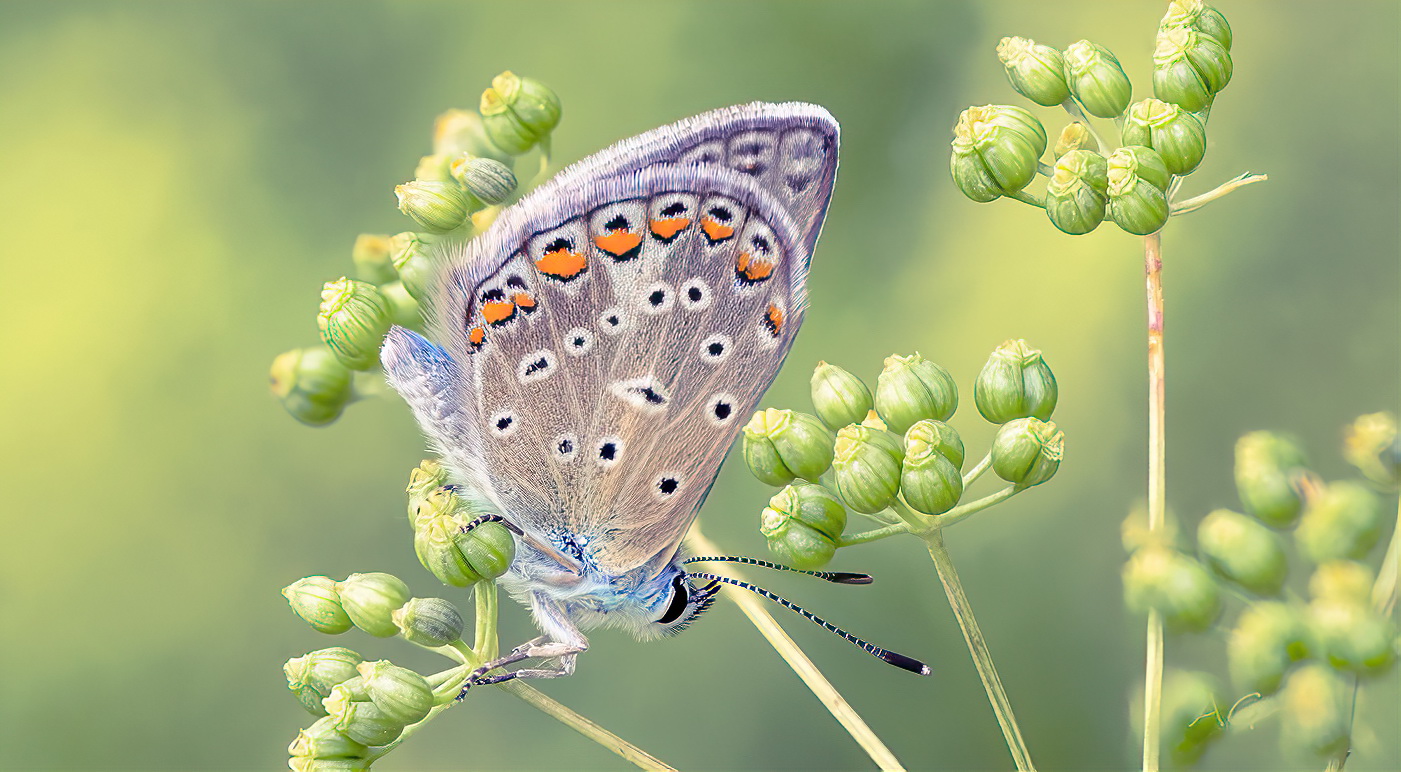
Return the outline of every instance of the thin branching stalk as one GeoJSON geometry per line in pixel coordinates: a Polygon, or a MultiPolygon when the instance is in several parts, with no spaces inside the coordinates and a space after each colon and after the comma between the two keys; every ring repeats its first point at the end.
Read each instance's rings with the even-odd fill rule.
{"type": "Polygon", "coordinates": [[[1170,211],[1174,216],[1192,212],[1219,198],[1247,185],[1268,180],[1268,175],[1246,172],[1203,194],[1173,204],[1170,211]]]}
{"type": "Polygon", "coordinates": [[[662,772],[675,772],[675,768],[665,763],[643,750],[617,736],[590,719],[561,704],[533,687],[519,680],[513,680],[500,684],[501,688],[609,750],[641,769],[662,772]]]}
{"type": "MultiPolygon", "coordinates": [[[[1151,536],[1162,537],[1166,526],[1166,498],[1165,475],[1166,448],[1165,429],[1165,376],[1161,241],[1160,231],[1144,238],[1148,335],[1149,404],[1148,525],[1151,536]]],[[[1148,613],[1147,630],[1144,703],[1143,772],[1157,772],[1160,758],[1162,685],[1164,660],[1164,641],[1163,618],[1157,610],[1148,613]]]]}

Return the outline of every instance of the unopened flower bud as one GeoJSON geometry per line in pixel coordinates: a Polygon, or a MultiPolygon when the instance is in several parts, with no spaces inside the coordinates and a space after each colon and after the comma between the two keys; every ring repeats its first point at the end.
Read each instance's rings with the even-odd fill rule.
{"type": "Polygon", "coordinates": [[[1004,66],[1009,82],[1016,91],[1041,106],[1056,106],[1066,101],[1070,95],[1065,76],[1065,61],[1060,51],[1022,37],[1003,37],[997,45],[996,52],[1004,66]]]}
{"type": "Polygon", "coordinates": [[[1233,66],[1230,53],[1213,38],[1186,26],[1175,26],[1160,29],[1154,54],[1152,79],[1155,95],[1158,99],[1178,105],[1187,111],[1200,112],[1210,105],[1216,93],[1223,89],[1231,78],[1233,66]]]}
{"type": "Polygon", "coordinates": [[[743,430],[744,440],[743,445],[746,462],[756,478],[770,485],[786,485],[798,477],[815,482],[831,466],[833,458],[833,436],[817,417],[805,413],[770,408],[755,413],[743,430]]]}
{"type": "Polygon", "coordinates": [[[347,758],[321,759],[303,756],[293,756],[288,760],[288,765],[292,772],[369,772],[372,761],[360,758],[347,758]]]}
{"type": "Polygon", "coordinates": [[[882,431],[858,425],[845,427],[838,433],[835,445],[835,456],[832,466],[836,491],[851,510],[863,513],[879,512],[889,507],[900,490],[901,461],[886,438],[879,436],[882,431]]]}
{"type": "Polygon", "coordinates": [[[326,283],[321,294],[321,303],[317,321],[323,341],[346,367],[357,370],[368,370],[379,362],[379,349],[391,323],[389,305],[372,284],[344,278],[326,283]]]}
{"type": "Polygon", "coordinates": [[[420,304],[407,290],[401,281],[397,280],[380,285],[377,289],[389,307],[391,322],[399,326],[415,330],[423,330],[424,322],[420,304]]]}
{"type": "Polygon", "coordinates": [[[1334,667],[1364,675],[1375,675],[1389,667],[1395,659],[1397,632],[1391,620],[1383,616],[1365,600],[1342,597],[1315,598],[1309,605],[1308,612],[1309,627],[1322,652],[1334,667]]]}
{"type": "Polygon", "coordinates": [[[508,529],[496,522],[483,523],[464,533],[462,529],[474,519],[475,512],[465,506],[452,490],[441,487],[424,498],[414,514],[415,551],[421,563],[443,583],[452,586],[467,587],[485,579],[494,579],[505,573],[515,556],[515,541],[508,529]]]}
{"type": "Polygon", "coordinates": [[[487,205],[498,205],[507,201],[516,190],[517,180],[510,167],[496,160],[467,154],[452,161],[450,168],[451,176],[478,200],[487,205]]]}
{"type": "Polygon", "coordinates": [[[1331,669],[1321,664],[1306,664],[1290,674],[1282,692],[1283,714],[1281,740],[1289,751],[1306,750],[1322,756],[1333,756],[1346,750],[1350,741],[1352,686],[1331,669]]]}
{"type": "Polygon", "coordinates": [[[1343,453],[1346,460],[1362,472],[1365,477],[1377,485],[1394,489],[1401,480],[1401,444],[1398,440],[1396,417],[1390,413],[1380,412],[1361,416],[1345,430],[1343,453]]]}
{"type": "Polygon", "coordinates": [[[931,419],[946,421],[955,413],[958,405],[958,393],[956,384],[947,370],[917,352],[911,356],[891,355],[885,359],[883,370],[879,376],[875,397],[875,409],[891,431],[902,434],[920,420],[931,419]]]}
{"type": "Polygon", "coordinates": [[[1107,157],[1108,175],[1111,185],[1116,175],[1129,174],[1138,177],[1163,191],[1167,190],[1172,176],[1160,154],[1151,148],[1139,145],[1131,145],[1118,148],[1107,157]]]}
{"type": "Polygon", "coordinates": [[[345,610],[356,627],[376,637],[392,637],[399,633],[392,620],[392,612],[404,604],[410,598],[410,591],[405,583],[389,573],[353,573],[344,581],[336,584],[336,589],[345,610]]]}
{"type": "Polygon", "coordinates": [[[269,374],[271,392],[294,418],[308,425],[321,426],[336,421],[353,396],[351,371],[327,348],[320,346],[287,351],[277,357],[271,366],[269,374]]]}
{"type": "Polygon", "coordinates": [[[1185,175],[1195,170],[1202,160],[1206,149],[1205,128],[1199,119],[1179,106],[1156,99],[1146,99],[1130,106],[1122,126],[1122,144],[1126,146],[1139,145],[1157,150],[1169,172],[1178,175],[1185,175]]]}
{"type": "Polygon", "coordinates": [[[991,465],[994,472],[1001,478],[1022,488],[1038,485],[1047,481],[1055,474],[1063,458],[1064,435],[1052,422],[1029,417],[1013,420],[1003,425],[995,437],[991,451],[991,465]]]}
{"type": "Polygon", "coordinates": [[[559,122],[561,115],[560,99],[552,90],[534,78],[517,76],[509,70],[495,77],[490,88],[486,89],[481,97],[480,112],[488,135],[494,144],[512,155],[521,155],[547,138],[559,122]]]}
{"type": "Polygon", "coordinates": [[[1292,606],[1275,601],[1263,601],[1249,604],[1241,613],[1228,641],[1227,650],[1229,668],[1232,679],[1241,690],[1269,695],[1278,690],[1285,674],[1292,664],[1308,656],[1307,628],[1298,610],[1292,606]]]}
{"type": "Polygon", "coordinates": [[[1316,568],[1309,581],[1309,593],[1312,598],[1351,601],[1362,603],[1369,602],[1374,582],[1374,575],[1370,568],[1358,562],[1345,560],[1337,560],[1324,563],[1316,568]]]}
{"type": "Polygon", "coordinates": [[[1053,147],[1053,155],[1058,158],[1071,151],[1084,149],[1098,152],[1099,144],[1089,129],[1087,125],[1079,121],[1071,121],[1060,133],[1053,147]]]}
{"type": "Polygon", "coordinates": [[[1375,494],[1358,482],[1344,481],[1329,484],[1309,501],[1295,531],[1295,538],[1302,554],[1316,564],[1331,560],[1362,558],[1378,541],[1382,528],[1380,504],[1375,494]]]}
{"type": "Polygon", "coordinates": [[[453,157],[446,154],[435,154],[422,156],[415,168],[414,179],[420,181],[449,182],[453,180],[451,172],[451,164],[453,157]]]}
{"type": "Polygon", "coordinates": [[[1177,551],[1163,545],[1150,545],[1139,549],[1130,558],[1123,571],[1126,601],[1132,610],[1142,613],[1154,608],[1162,614],[1166,623],[1175,629],[1204,630],[1217,616],[1221,607],[1219,590],[1210,573],[1197,561],[1177,551]]]}
{"type": "Polygon", "coordinates": [[[491,158],[510,166],[513,160],[511,155],[495,145],[488,136],[481,116],[476,111],[455,109],[446,111],[437,117],[434,124],[433,137],[434,153],[455,157],[466,153],[476,156],[491,158]]]}
{"type": "Polygon", "coordinates": [[[363,677],[357,677],[334,687],[324,703],[332,728],[365,745],[374,746],[384,745],[398,738],[406,724],[388,715],[377,705],[369,699],[363,677]]]}
{"type": "Polygon", "coordinates": [[[1104,219],[1107,201],[1107,163],[1102,155],[1088,150],[1074,150],[1058,158],[1047,185],[1044,203],[1048,217],[1057,228],[1070,235],[1082,235],[1093,231],[1104,219]]]}
{"type": "Polygon", "coordinates": [[[840,500],[821,485],[800,482],[785,487],[770,499],[768,507],[761,513],[760,531],[766,539],[770,550],[781,562],[798,569],[809,570],[820,568],[830,562],[846,524],[846,511],[840,500]]]}
{"type": "Polygon", "coordinates": [[[299,580],[283,589],[282,593],[295,613],[317,631],[328,634],[338,634],[348,631],[354,624],[345,609],[335,581],[325,576],[311,576],[299,580]]]}
{"type": "Polygon", "coordinates": [[[979,412],[990,422],[1001,424],[1018,418],[1031,417],[1048,420],[1055,408],[1058,397],[1058,387],[1054,376],[1039,350],[1030,347],[1024,339],[1007,340],[994,351],[975,380],[974,397],[979,412]]]}
{"type": "Polygon", "coordinates": [[[400,211],[412,218],[425,230],[434,233],[447,233],[461,226],[473,210],[479,207],[459,184],[451,180],[414,180],[394,187],[400,211]]]}
{"type": "Polygon", "coordinates": [[[955,183],[967,197],[977,202],[988,202],[1020,191],[1035,178],[1038,161],[1047,147],[1047,135],[1041,123],[1027,110],[1013,106],[987,105],[967,108],[960,114],[952,143],[951,172],[955,183]]]}
{"type": "Polygon", "coordinates": [[[1235,446],[1235,479],[1239,497],[1247,512],[1274,528],[1284,528],[1293,524],[1302,509],[1302,500],[1293,482],[1306,463],[1303,453],[1292,440],[1270,432],[1256,431],[1242,436],[1235,446]]]}
{"type": "Polygon", "coordinates": [[[1201,520],[1198,530],[1198,546],[1208,565],[1220,575],[1253,592],[1264,595],[1273,595],[1281,589],[1287,573],[1287,563],[1279,537],[1254,519],[1225,509],[1217,509],[1201,520]]]}
{"type": "Polygon", "coordinates": [[[437,262],[433,255],[430,244],[419,234],[414,232],[402,232],[391,238],[391,259],[404,287],[412,297],[421,302],[427,301],[438,272],[437,262]]]}
{"type": "Polygon", "coordinates": [[[460,612],[451,602],[438,598],[414,598],[391,614],[391,618],[405,639],[417,644],[432,647],[442,647],[460,640],[465,624],[460,612]]]}
{"type": "Polygon", "coordinates": [[[926,420],[915,424],[906,434],[900,485],[901,495],[913,510],[930,515],[944,514],[958,504],[963,492],[961,468],[964,457],[964,447],[961,439],[953,428],[940,421],[926,420]]]}
{"type": "Polygon", "coordinates": [[[326,712],[322,703],[333,687],[358,675],[356,668],[363,660],[355,651],[341,647],[332,647],[314,651],[300,657],[289,659],[284,665],[284,672],[289,688],[305,708],[314,715],[325,716],[326,712]]]}
{"type": "Polygon", "coordinates": [[[356,278],[366,282],[378,285],[392,281],[397,277],[390,259],[389,235],[361,234],[356,239],[352,252],[352,261],[356,269],[356,278]]]}
{"type": "Polygon", "coordinates": [[[873,407],[874,401],[871,391],[859,378],[841,367],[819,361],[811,379],[811,396],[816,413],[827,426],[834,431],[846,425],[861,422],[873,407]]]}
{"type": "Polygon", "coordinates": [[[962,470],[965,459],[965,447],[960,435],[951,425],[941,421],[926,419],[915,424],[905,433],[905,455],[908,456],[908,447],[911,442],[919,441],[936,450],[951,462],[955,468],[962,470]]]}
{"type": "Polygon", "coordinates": [[[1159,24],[1161,29],[1177,26],[1187,26],[1211,37],[1229,51],[1232,45],[1232,31],[1223,14],[1218,10],[1205,4],[1202,0],[1170,0],[1168,11],[1159,24]]]}
{"type": "Polygon", "coordinates": [[[407,725],[420,721],[427,716],[434,704],[434,694],[423,676],[413,671],[396,665],[386,660],[372,662],[363,662],[358,667],[358,672],[363,679],[367,697],[389,718],[407,725]]]}
{"type": "Polygon", "coordinates": [[[1109,175],[1107,215],[1126,232],[1136,235],[1148,235],[1157,231],[1166,224],[1170,211],[1165,192],[1153,184],[1121,168],[1112,168],[1109,175]]]}
{"type": "Polygon", "coordinates": [[[425,459],[411,471],[410,478],[406,491],[408,502],[408,512],[411,522],[416,519],[416,511],[423,500],[439,488],[448,483],[448,472],[445,466],[439,461],[435,459],[425,459]]]}
{"type": "Polygon", "coordinates": [[[1064,53],[1066,80],[1070,91],[1081,103],[1089,114],[1101,118],[1113,118],[1121,115],[1129,103],[1132,89],[1131,84],[1115,55],[1106,48],[1087,40],[1081,40],[1070,45],[1064,53]]]}
{"type": "MultiPolygon", "coordinates": [[[[335,719],[326,716],[313,723],[310,727],[299,731],[298,736],[288,747],[289,756],[304,760],[333,760],[351,762],[354,769],[367,769],[370,763],[363,761],[369,751],[366,745],[347,736],[335,728],[335,719]]],[[[304,769],[320,769],[317,767],[303,765],[304,769]]],[[[324,707],[320,714],[325,716],[324,707]]]]}
{"type": "Polygon", "coordinates": [[[1171,669],[1164,674],[1162,689],[1162,743],[1168,747],[1174,764],[1185,768],[1195,764],[1213,741],[1222,734],[1224,722],[1219,713],[1221,706],[1217,699],[1218,689],[1214,679],[1204,673],[1171,669]]]}

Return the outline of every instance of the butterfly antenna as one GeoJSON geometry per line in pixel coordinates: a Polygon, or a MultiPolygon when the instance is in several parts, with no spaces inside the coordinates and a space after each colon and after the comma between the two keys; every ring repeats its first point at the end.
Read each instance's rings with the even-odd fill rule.
{"type": "Polygon", "coordinates": [[[843,630],[786,599],[762,588],[746,582],[718,575],[698,572],[691,576],[731,585],[745,589],[774,602],[800,615],[887,663],[910,672],[927,676],[931,671],[927,665],[917,660],[876,646],[843,630]]]}
{"type": "Polygon", "coordinates": [[[681,562],[687,564],[702,562],[728,562],[802,574],[816,577],[832,583],[858,585],[872,584],[873,579],[870,575],[858,573],[812,571],[802,570],[779,564],[743,556],[705,556],[703,557],[691,557],[681,562]]]}

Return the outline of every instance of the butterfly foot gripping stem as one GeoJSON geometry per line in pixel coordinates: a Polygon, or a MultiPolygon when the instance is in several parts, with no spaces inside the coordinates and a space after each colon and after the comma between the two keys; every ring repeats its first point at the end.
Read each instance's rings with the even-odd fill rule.
{"type": "Polygon", "coordinates": [[[587,645],[570,644],[551,641],[542,636],[515,648],[508,654],[485,664],[473,671],[466,679],[456,700],[462,700],[472,686],[496,684],[518,678],[552,678],[568,676],[574,673],[577,655],[587,649],[587,645]],[[527,659],[558,660],[556,667],[528,668],[492,675],[486,674],[527,659]]]}

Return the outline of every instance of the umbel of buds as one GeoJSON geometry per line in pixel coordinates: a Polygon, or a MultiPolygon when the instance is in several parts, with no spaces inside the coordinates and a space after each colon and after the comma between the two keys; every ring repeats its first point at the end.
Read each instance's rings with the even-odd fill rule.
{"type": "Polygon", "coordinates": [[[472,211],[480,206],[457,182],[450,180],[424,180],[418,179],[396,186],[395,191],[400,211],[412,218],[425,230],[432,233],[448,233],[463,225],[472,211]]]}
{"type": "Polygon", "coordinates": [[[380,345],[391,324],[389,307],[374,285],[344,277],[324,285],[317,322],[323,341],[345,366],[357,370],[369,369],[377,364],[380,345]]]}
{"type": "Polygon", "coordinates": [[[1045,482],[1054,476],[1063,458],[1064,444],[1064,434],[1056,428],[1056,423],[1029,417],[1013,420],[1003,425],[995,437],[991,451],[991,465],[994,472],[1003,479],[1021,488],[1031,487],[1045,482]]]}
{"type": "Polygon", "coordinates": [[[1190,174],[1200,164],[1205,152],[1205,127],[1198,118],[1179,106],[1156,99],[1148,99],[1133,104],[1126,114],[1121,133],[1122,145],[1139,145],[1152,148],[1159,153],[1168,171],[1176,175],[1190,174]]]}
{"type": "Polygon", "coordinates": [[[1222,576],[1257,594],[1272,595],[1280,590],[1286,577],[1287,567],[1286,558],[1278,537],[1255,519],[1224,509],[1219,509],[1211,513],[1200,522],[1198,530],[1198,546],[1207,563],[1222,576]]]}
{"type": "Polygon", "coordinates": [[[288,351],[275,358],[269,373],[271,391],[289,413],[299,421],[312,426],[326,425],[336,420],[353,397],[351,372],[327,347],[313,347],[288,351]]]}
{"type": "Polygon", "coordinates": [[[981,415],[990,422],[1001,424],[1018,418],[1031,417],[1048,420],[1055,408],[1058,397],[1058,388],[1054,375],[1042,356],[1041,351],[1030,347],[1024,339],[1007,340],[995,350],[977,377],[974,386],[974,400],[981,415]]]}
{"type": "Polygon", "coordinates": [[[451,176],[478,200],[487,205],[498,205],[507,201],[514,192],[517,185],[517,180],[510,167],[494,159],[474,156],[467,154],[451,162],[450,169],[451,176]]]}
{"type": "Polygon", "coordinates": [[[955,413],[958,403],[957,387],[952,377],[946,369],[916,352],[911,356],[891,355],[885,359],[883,370],[879,376],[874,402],[876,411],[891,431],[902,434],[917,422],[927,419],[946,421],[955,413]]]}
{"type": "Polygon", "coordinates": [[[1269,432],[1257,431],[1241,436],[1235,447],[1235,480],[1239,498],[1248,512],[1274,528],[1286,528],[1294,523],[1302,508],[1302,501],[1293,481],[1304,469],[1306,463],[1303,453],[1294,442],[1280,435],[1269,432]]]}
{"type": "Polygon", "coordinates": [[[287,661],[283,667],[289,688],[301,703],[312,715],[323,716],[327,714],[322,701],[328,696],[333,687],[358,675],[356,667],[364,660],[355,651],[341,647],[333,647],[314,651],[287,661]]]}
{"type": "Polygon", "coordinates": [[[817,365],[811,380],[811,396],[816,413],[826,425],[834,431],[844,426],[862,421],[874,406],[874,398],[869,388],[856,376],[841,367],[820,361],[817,365]]]}
{"type": "Polygon", "coordinates": [[[414,547],[420,562],[443,583],[450,586],[467,587],[485,579],[495,579],[507,571],[515,555],[515,542],[510,532],[502,524],[495,522],[480,523],[469,531],[464,530],[477,513],[465,504],[451,488],[437,488],[420,499],[411,512],[415,534],[414,547]]]}
{"type": "Polygon", "coordinates": [[[1048,217],[1056,227],[1067,234],[1082,235],[1093,231],[1104,219],[1107,202],[1107,163],[1103,156],[1090,150],[1073,150],[1058,158],[1047,186],[1044,202],[1048,217]]]}
{"type": "Polygon", "coordinates": [[[1009,82],[1017,92],[1042,106],[1056,106],[1070,98],[1070,92],[1065,78],[1066,64],[1060,51],[1026,38],[1016,37],[1003,37],[996,47],[997,56],[1003,63],[1009,82]]]}
{"type": "Polygon", "coordinates": [[[746,462],[754,476],[761,481],[774,486],[787,485],[798,477],[815,482],[832,466],[834,450],[832,434],[817,417],[805,413],[770,408],[756,413],[743,429],[743,449],[746,462]]]}
{"type": "Polygon", "coordinates": [[[834,555],[846,523],[846,510],[837,498],[821,485],[798,482],[787,486],[770,499],[769,505],[761,513],[760,530],[766,539],[770,551],[781,561],[795,568],[806,570],[817,569],[827,564],[834,555]]]}
{"type": "Polygon", "coordinates": [[[963,492],[961,469],[964,459],[964,446],[957,432],[948,424],[932,420],[923,420],[911,427],[906,434],[900,481],[900,491],[911,508],[924,514],[937,515],[948,511],[958,504],[963,492]]]}
{"type": "Polygon", "coordinates": [[[1064,54],[1066,81],[1070,91],[1081,103],[1089,114],[1102,118],[1114,118],[1122,114],[1131,99],[1131,83],[1114,54],[1104,47],[1087,40],[1081,40],[1069,45],[1064,54]]]}
{"type": "Polygon", "coordinates": [[[1232,61],[1227,49],[1212,37],[1187,26],[1172,26],[1159,29],[1153,60],[1153,83],[1155,96],[1159,99],[1176,104],[1189,111],[1200,112],[1211,104],[1215,94],[1226,86],[1232,75],[1232,61]]]}
{"type": "Polygon", "coordinates": [[[561,109],[559,98],[552,90],[534,78],[517,76],[509,70],[495,77],[490,88],[484,90],[479,107],[488,136],[494,144],[512,155],[521,155],[536,145],[548,140],[550,134],[560,121],[561,109]]]}
{"type": "Polygon", "coordinates": [[[1002,105],[987,105],[967,108],[960,114],[952,143],[951,170],[954,181],[965,195],[976,202],[989,202],[1001,197],[1018,193],[1034,179],[1038,161],[1046,149],[1048,140],[1044,127],[1029,111],[1018,107],[1002,105]]]}

